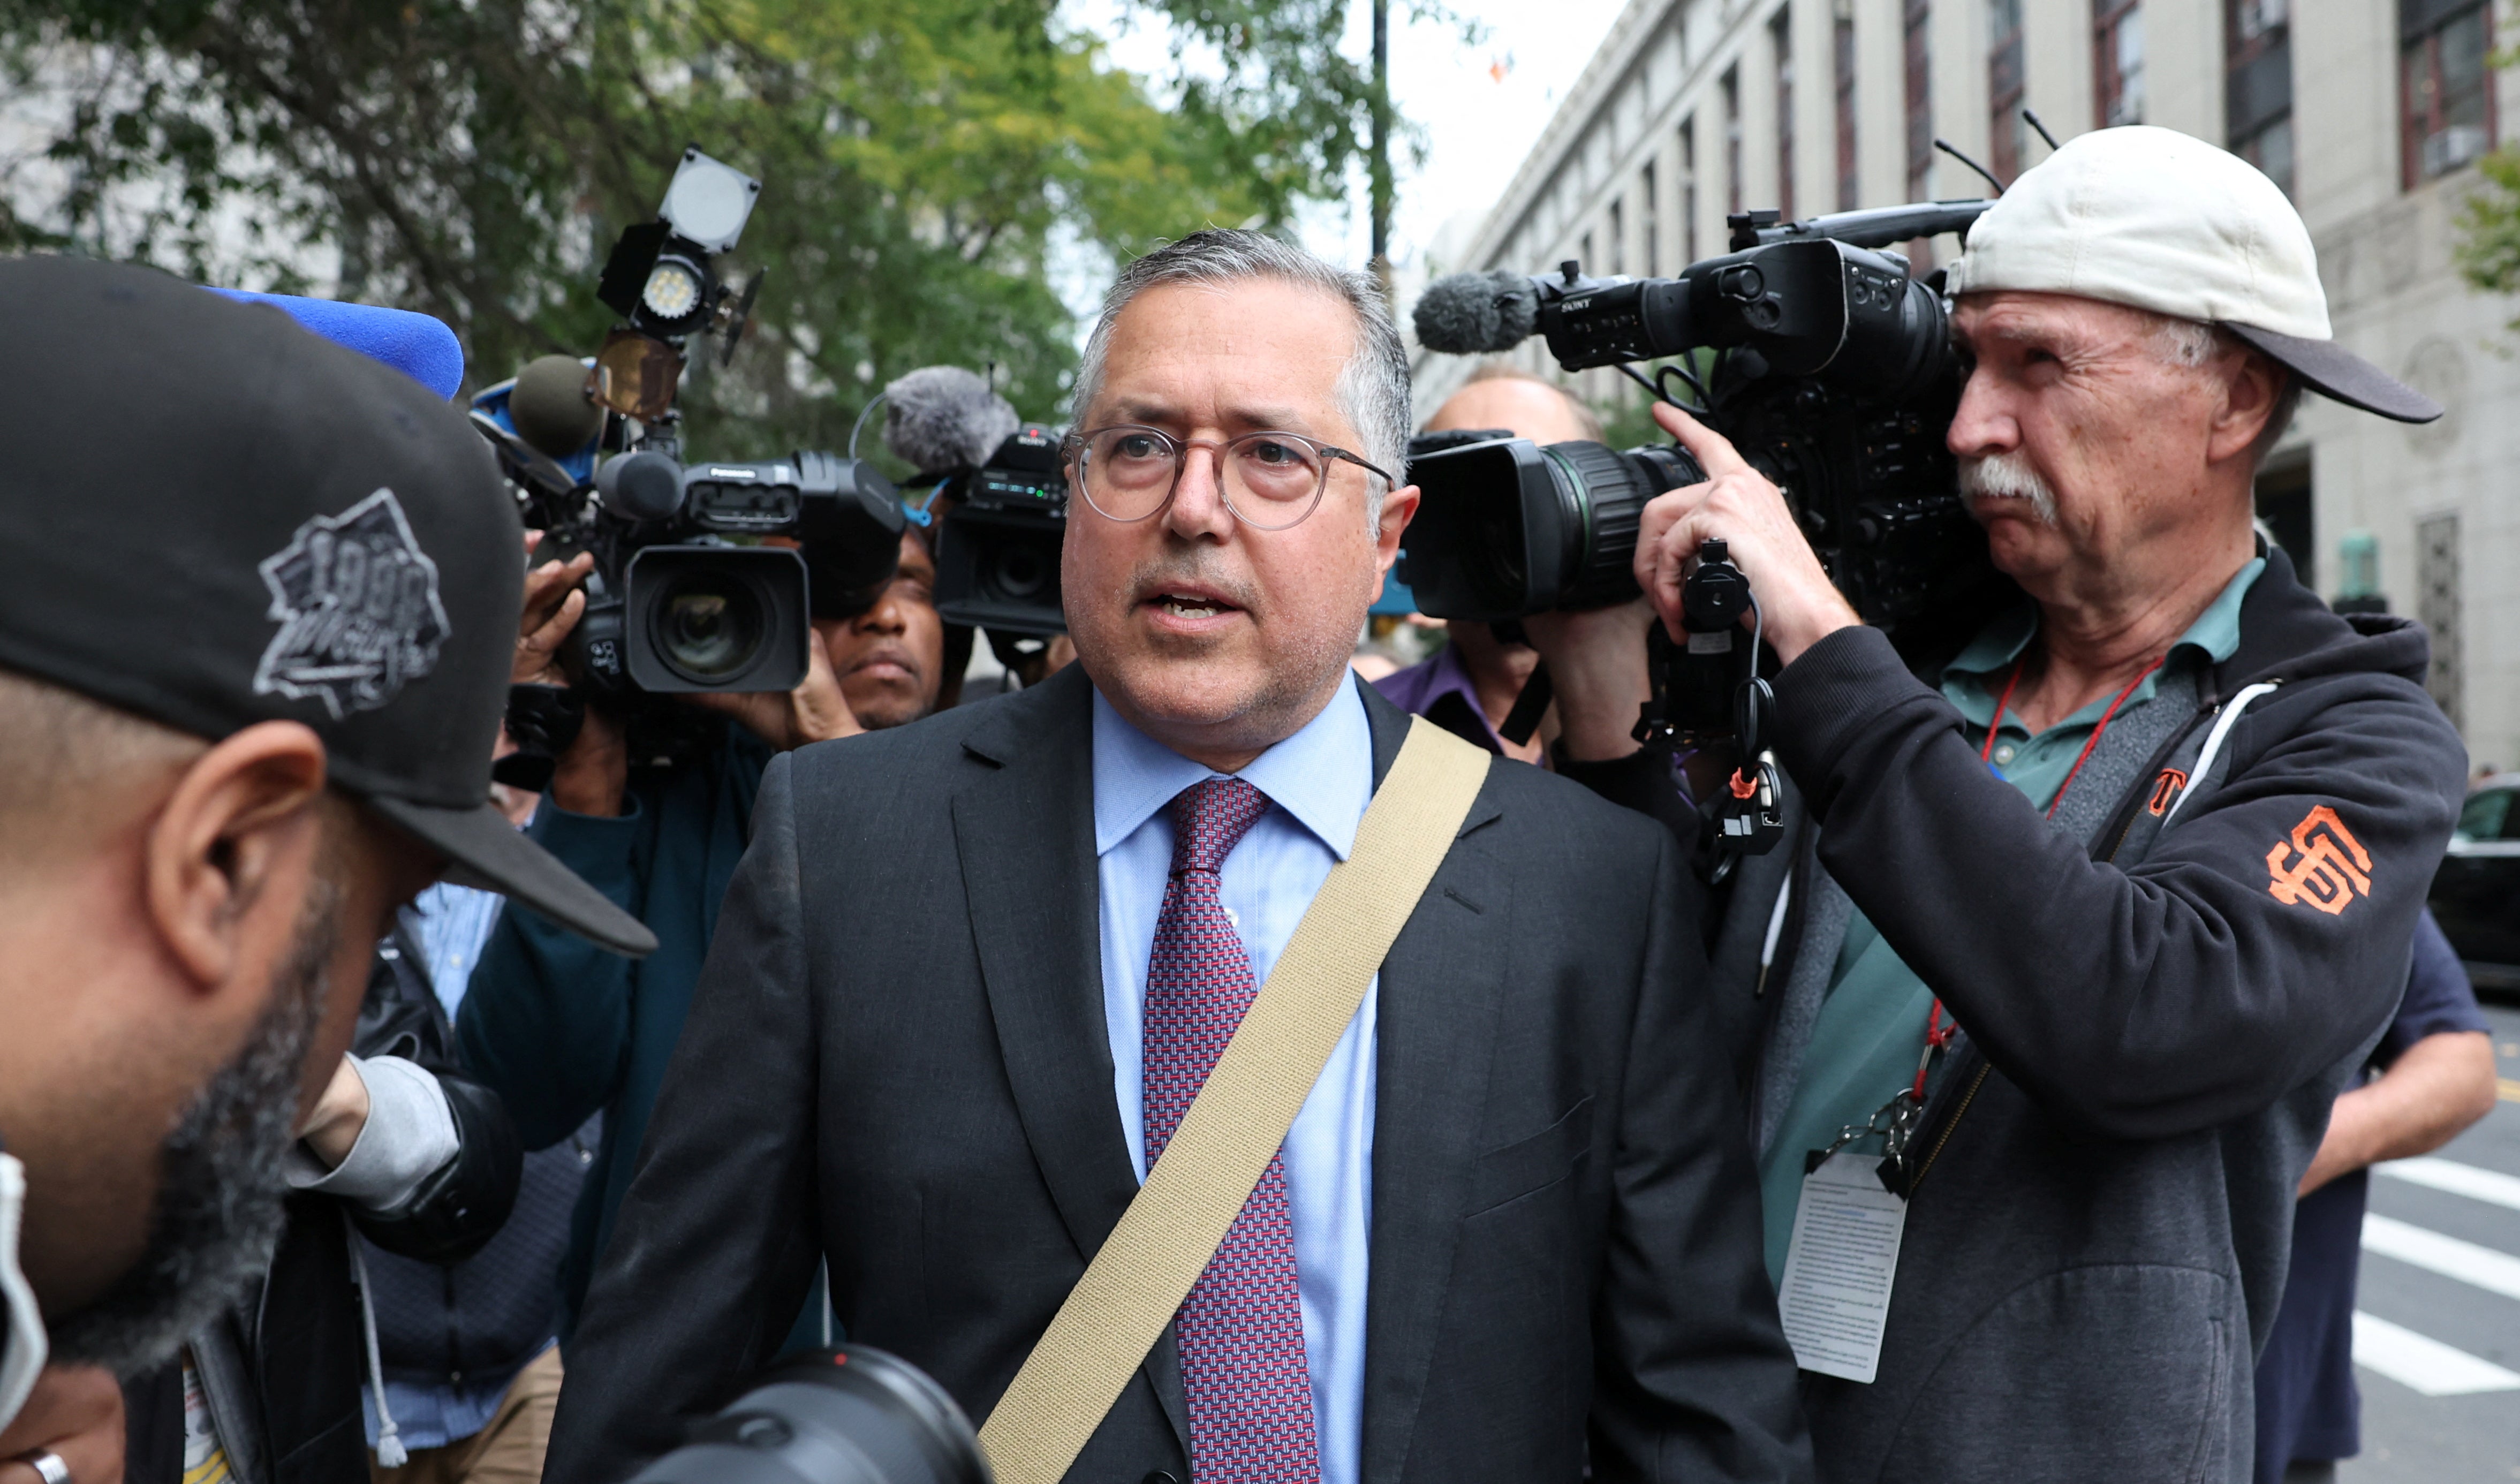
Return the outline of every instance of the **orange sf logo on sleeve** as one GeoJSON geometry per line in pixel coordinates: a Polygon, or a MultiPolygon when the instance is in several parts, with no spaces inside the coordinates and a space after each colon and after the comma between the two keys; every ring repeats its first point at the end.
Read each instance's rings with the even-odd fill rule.
{"type": "Polygon", "coordinates": [[[2271,894],[2287,905],[2307,904],[2330,915],[2339,915],[2357,894],[2368,897],[2370,858],[2332,809],[2324,805],[2315,807],[2290,832],[2289,841],[2278,841],[2267,855],[2271,894]]]}

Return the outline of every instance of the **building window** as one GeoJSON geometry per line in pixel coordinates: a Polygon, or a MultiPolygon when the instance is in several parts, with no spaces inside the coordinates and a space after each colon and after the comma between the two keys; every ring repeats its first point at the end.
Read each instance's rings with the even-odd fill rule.
{"type": "Polygon", "coordinates": [[[2144,110],[2144,46],[2140,0],[2093,0],[2096,127],[2141,123],[2144,110]]]}
{"type": "Polygon", "coordinates": [[[1609,245],[1611,276],[1625,276],[1627,272],[1626,239],[1624,202],[1620,199],[1613,199],[1607,207],[1607,232],[1609,245]]]}
{"type": "Polygon", "coordinates": [[[1659,219],[1657,164],[1649,160],[1642,167],[1641,187],[1643,233],[1643,272],[1646,277],[1660,277],[1660,269],[1658,233],[1659,219]]]}
{"type": "Polygon", "coordinates": [[[2293,88],[2289,50],[2288,0],[2227,0],[2227,128],[2229,149],[2258,167],[2289,195],[2295,186],[2292,117],[2293,88]]]}
{"type": "Polygon", "coordinates": [[[1768,23],[1774,61],[1777,115],[1777,204],[1782,220],[1795,220],[1795,111],[1793,59],[1790,30],[1791,7],[1778,11],[1768,23]]]}
{"type": "Polygon", "coordinates": [[[1580,236],[1577,255],[1581,271],[1588,274],[1598,271],[1598,261],[1595,255],[1595,240],[1593,232],[1587,231],[1580,236]]]}
{"type": "Polygon", "coordinates": [[[2404,180],[2408,187],[2465,165],[2492,148],[2496,132],[2491,82],[2491,7],[2483,0],[2399,0],[2403,123],[2404,180]]]}
{"type": "Polygon", "coordinates": [[[1856,209],[1860,197],[1857,141],[1855,30],[1851,0],[1838,0],[1833,22],[1833,48],[1837,210],[1856,209]]]}
{"type": "Polygon", "coordinates": [[[1904,90],[1907,194],[1911,201],[1927,199],[1932,163],[1934,130],[1931,106],[1929,27],[1931,0],[1906,0],[1903,19],[1904,90]]]}
{"type": "Polygon", "coordinates": [[[1697,220],[1698,214],[1698,183],[1693,117],[1683,122],[1679,128],[1680,159],[1682,188],[1680,203],[1684,264],[1696,262],[1698,255],[1697,220]]]}
{"type": "Polygon", "coordinates": [[[2416,616],[2430,633],[2430,660],[2425,687],[2454,726],[2464,730],[2459,519],[2453,513],[2416,522],[2418,557],[2416,616]]]}
{"type": "Polygon", "coordinates": [[[1742,132],[1738,67],[1726,70],[1720,82],[1725,119],[1725,160],[1728,214],[1742,213],[1742,132]]]}
{"type": "Polygon", "coordinates": [[[2024,123],[2021,117],[2024,92],[2023,43],[2020,0],[1987,0],[1988,35],[1990,166],[1998,180],[2008,183],[2018,174],[2024,161],[2024,123]]]}

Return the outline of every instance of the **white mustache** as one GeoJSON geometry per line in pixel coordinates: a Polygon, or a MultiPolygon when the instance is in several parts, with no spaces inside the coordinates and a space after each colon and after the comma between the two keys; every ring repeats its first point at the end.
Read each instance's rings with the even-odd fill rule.
{"type": "Polygon", "coordinates": [[[2035,517],[2044,524],[2055,525],[2057,513],[2054,493],[2022,453],[2017,451],[1977,458],[1964,458],[1959,461],[1959,486],[1965,496],[1976,497],[2030,500],[2035,517]]]}

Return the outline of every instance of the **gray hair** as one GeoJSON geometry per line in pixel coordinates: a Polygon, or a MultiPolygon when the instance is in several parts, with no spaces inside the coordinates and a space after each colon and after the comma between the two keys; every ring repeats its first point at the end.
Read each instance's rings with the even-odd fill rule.
{"type": "MultiPolygon", "coordinates": [[[[1101,391],[1113,325],[1122,311],[1148,289],[1175,284],[1222,287],[1261,280],[1276,280],[1317,290],[1339,300],[1355,319],[1356,342],[1334,389],[1338,407],[1357,432],[1360,456],[1399,477],[1406,464],[1410,426],[1410,373],[1406,350],[1380,288],[1369,273],[1336,267],[1296,246],[1257,232],[1213,228],[1196,232],[1140,257],[1123,269],[1105,295],[1099,318],[1082,353],[1071,395],[1071,421],[1081,421],[1101,391]]],[[[1382,500],[1367,499],[1368,530],[1379,532],[1382,500]]],[[[1369,492],[1379,481],[1369,475],[1369,492]]]]}
{"type": "MultiPolygon", "coordinates": [[[[2224,349],[2235,349],[2254,354],[2264,354],[2217,325],[2158,314],[2152,341],[2156,351],[2167,364],[2189,369],[2200,368],[2224,349]]],[[[2299,377],[2279,364],[2276,369],[2282,383],[2266,424],[2251,449],[2253,470],[2262,468],[2294,420],[2305,388],[2299,377]]]]}

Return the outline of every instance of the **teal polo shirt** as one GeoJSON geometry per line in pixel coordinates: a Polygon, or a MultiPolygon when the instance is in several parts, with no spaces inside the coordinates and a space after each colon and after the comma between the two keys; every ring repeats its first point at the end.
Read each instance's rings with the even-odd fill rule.
{"type": "MultiPolygon", "coordinates": [[[[1760,1159],[1766,1258],[1771,1280],[1780,1284],[1809,1151],[1828,1146],[1846,1125],[1861,1125],[1913,1080],[1935,995],[1892,949],[1859,909],[1852,911],[1822,1005],[1815,1019],[1794,1091],[1775,1140],[1760,1159]]],[[[2002,690],[2039,624],[2036,604],[2026,604],[1997,618],[1943,669],[1940,690],[1965,719],[1969,741],[1982,746],[2002,690]]],[[[2112,692],[2034,737],[2007,710],[1989,758],[1996,772],[2042,809],[2049,806],[2115,696],[2112,692]]],[[[2239,642],[2239,614],[2244,596],[2267,564],[2262,557],[2246,564],[2172,647],[2164,665],[2203,668],[2228,659],[2239,642]]],[[[2119,708],[2122,717],[2153,699],[2161,670],[2142,681],[2119,708]]]]}

